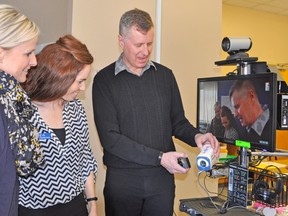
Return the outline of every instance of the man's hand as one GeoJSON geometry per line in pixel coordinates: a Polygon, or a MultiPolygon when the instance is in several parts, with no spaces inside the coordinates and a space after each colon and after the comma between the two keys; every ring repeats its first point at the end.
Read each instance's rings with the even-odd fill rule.
{"type": "Polygon", "coordinates": [[[179,173],[184,174],[188,172],[189,170],[189,168],[184,168],[178,164],[178,158],[181,157],[188,157],[186,154],[178,152],[166,152],[168,153],[163,153],[161,161],[161,165],[165,168],[166,168],[166,170],[172,174],[179,173]]]}
{"type": "Polygon", "coordinates": [[[220,154],[220,146],[218,141],[215,136],[211,133],[201,134],[200,133],[195,135],[195,141],[199,149],[201,150],[203,145],[207,142],[211,144],[211,148],[212,147],[214,151],[214,155],[218,158],[220,154]]]}

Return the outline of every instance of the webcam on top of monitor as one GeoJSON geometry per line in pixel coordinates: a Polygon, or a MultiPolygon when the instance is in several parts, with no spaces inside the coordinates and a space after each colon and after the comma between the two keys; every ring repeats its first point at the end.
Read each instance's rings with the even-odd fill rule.
{"type": "Polygon", "coordinates": [[[227,52],[230,56],[227,57],[227,59],[232,59],[244,57],[249,57],[249,56],[246,52],[250,50],[252,46],[252,42],[251,38],[247,37],[224,37],[222,41],[222,47],[223,51],[227,52]]]}
{"type": "MultiPolygon", "coordinates": [[[[258,58],[256,57],[249,57],[248,53],[247,53],[252,47],[252,41],[250,37],[224,37],[222,41],[222,49],[229,54],[227,58],[224,60],[220,61],[216,61],[215,64],[219,66],[232,65],[237,65],[237,75],[242,75],[253,74],[271,72],[267,64],[267,62],[257,62],[258,58]]],[[[235,75],[234,71],[227,74],[228,75],[235,75]]]]}

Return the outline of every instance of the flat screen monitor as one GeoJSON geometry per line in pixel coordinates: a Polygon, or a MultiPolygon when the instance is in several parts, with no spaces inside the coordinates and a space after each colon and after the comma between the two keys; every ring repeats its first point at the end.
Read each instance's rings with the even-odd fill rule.
{"type": "Polygon", "coordinates": [[[277,103],[277,75],[274,73],[267,72],[258,74],[244,75],[238,75],[203,78],[199,78],[197,82],[197,126],[202,133],[212,132],[220,142],[232,145],[242,146],[252,149],[258,149],[273,152],[275,151],[275,144],[277,117],[276,115],[277,103]]]}

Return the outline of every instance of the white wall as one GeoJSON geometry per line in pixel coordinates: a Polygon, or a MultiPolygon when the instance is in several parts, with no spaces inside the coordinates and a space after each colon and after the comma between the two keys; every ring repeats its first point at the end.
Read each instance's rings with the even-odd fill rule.
{"type": "Polygon", "coordinates": [[[40,29],[41,33],[40,34],[39,43],[44,44],[55,41],[61,36],[67,33],[71,33],[71,28],[72,4],[73,0],[51,0],[47,1],[43,0],[27,0],[23,1],[15,0],[1,0],[0,3],[3,4],[7,4],[12,5],[23,13],[36,23],[40,29]]]}

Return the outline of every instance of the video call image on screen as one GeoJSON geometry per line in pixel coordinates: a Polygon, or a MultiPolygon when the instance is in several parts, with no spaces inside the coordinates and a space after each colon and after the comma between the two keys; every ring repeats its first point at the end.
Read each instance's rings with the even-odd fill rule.
{"type": "Polygon", "coordinates": [[[273,73],[260,73],[262,74],[215,77],[205,78],[199,78],[197,85],[197,125],[200,131],[204,133],[209,132],[213,133],[217,138],[221,142],[234,145],[236,140],[248,142],[251,144],[251,149],[258,149],[270,151],[275,151],[276,121],[276,97],[277,75],[273,73]]]}

